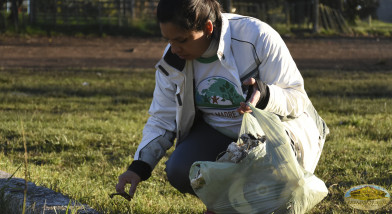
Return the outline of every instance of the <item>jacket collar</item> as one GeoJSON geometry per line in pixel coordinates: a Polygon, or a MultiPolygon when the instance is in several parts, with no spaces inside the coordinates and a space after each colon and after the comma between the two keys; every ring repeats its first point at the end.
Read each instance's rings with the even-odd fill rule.
{"type": "Polygon", "coordinates": [[[233,55],[231,51],[231,32],[230,25],[228,17],[231,14],[223,13],[222,14],[222,23],[221,32],[220,36],[218,49],[217,54],[219,59],[224,66],[228,69],[236,69],[235,61],[233,57],[233,55]]]}

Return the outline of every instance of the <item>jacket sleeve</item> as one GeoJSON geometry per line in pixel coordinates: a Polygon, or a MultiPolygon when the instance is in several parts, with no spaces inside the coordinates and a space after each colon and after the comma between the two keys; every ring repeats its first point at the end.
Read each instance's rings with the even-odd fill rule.
{"type": "MultiPolygon", "coordinates": [[[[175,138],[176,124],[176,118],[177,104],[175,98],[177,87],[168,77],[168,73],[163,69],[157,69],[155,82],[156,82],[151,105],[149,111],[150,116],[143,130],[143,137],[134,156],[134,160],[128,169],[133,171],[139,175],[144,181],[150,177],[152,171],[160,160],[165,154],[168,149],[172,147],[175,138]]],[[[157,65],[161,65],[163,60],[167,61],[168,60],[167,56],[172,54],[167,48],[164,56],[157,65]]]]}
{"type": "Polygon", "coordinates": [[[259,71],[260,78],[264,83],[268,84],[269,92],[269,100],[265,110],[272,112],[282,117],[297,117],[304,112],[310,102],[304,88],[304,81],[288,49],[283,40],[278,33],[267,24],[263,23],[260,32],[260,36],[256,44],[256,48],[260,62],[259,71]]]}
{"type": "Polygon", "coordinates": [[[144,126],[142,139],[134,156],[134,161],[128,169],[133,171],[141,176],[142,180],[146,180],[151,174],[151,172],[155,167],[159,161],[165,154],[168,149],[172,147],[175,137],[175,131],[176,105],[175,98],[176,86],[167,79],[165,74],[158,69],[155,76],[155,86],[152,103],[151,103],[149,111],[150,116],[144,126]]]}
{"type": "Polygon", "coordinates": [[[141,148],[139,147],[138,157],[136,157],[132,163],[127,169],[133,171],[140,176],[142,180],[147,180],[151,175],[152,170],[153,170],[159,161],[164,155],[167,149],[169,149],[173,144],[174,137],[174,133],[166,131],[165,134],[159,136],[151,141],[147,143],[147,145],[141,148]]]}

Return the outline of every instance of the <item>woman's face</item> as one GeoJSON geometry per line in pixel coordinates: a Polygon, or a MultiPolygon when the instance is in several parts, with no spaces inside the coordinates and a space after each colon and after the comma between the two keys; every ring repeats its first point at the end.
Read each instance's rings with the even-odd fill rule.
{"type": "Polygon", "coordinates": [[[181,59],[192,60],[198,58],[206,51],[210,44],[210,39],[207,38],[207,33],[204,31],[187,31],[174,24],[169,22],[167,23],[160,23],[160,27],[162,36],[171,44],[171,49],[172,53],[178,55],[181,59]]]}

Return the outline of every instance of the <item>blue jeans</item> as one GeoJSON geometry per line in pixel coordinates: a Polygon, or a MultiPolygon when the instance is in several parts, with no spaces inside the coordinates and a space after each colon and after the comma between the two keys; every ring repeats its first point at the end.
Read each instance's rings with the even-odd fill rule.
{"type": "Polygon", "coordinates": [[[195,122],[188,136],[183,141],[176,143],[178,144],[166,163],[166,168],[165,170],[169,181],[171,185],[183,193],[189,193],[195,195],[195,194],[190,184],[189,173],[192,164],[197,161],[216,161],[226,150],[229,144],[237,140],[226,136],[217,131],[206,123],[205,123],[203,119],[200,119],[195,122]]]}

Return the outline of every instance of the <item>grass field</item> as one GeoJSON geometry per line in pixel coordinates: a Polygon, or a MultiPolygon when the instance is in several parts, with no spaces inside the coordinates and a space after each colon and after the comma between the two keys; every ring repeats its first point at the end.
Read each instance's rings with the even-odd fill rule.
{"type": "MultiPolygon", "coordinates": [[[[128,166],[141,138],[141,131],[148,117],[148,108],[151,101],[154,84],[154,70],[128,70],[122,69],[104,70],[96,69],[74,70],[56,70],[2,69],[0,73],[0,170],[11,173],[24,163],[23,133],[27,143],[29,180],[67,195],[73,199],[86,204],[103,213],[202,213],[205,207],[197,198],[177,192],[166,180],[164,173],[164,159],[160,162],[150,179],[141,183],[133,201],[129,202],[121,198],[110,199],[108,194],[115,192],[116,179],[128,166]]],[[[392,71],[378,71],[306,70],[302,71],[305,81],[305,87],[315,107],[328,124],[331,132],[327,139],[322,156],[315,174],[324,181],[329,189],[329,195],[310,212],[312,213],[364,213],[353,209],[344,203],[344,193],[352,186],[369,183],[379,185],[392,192],[392,114],[392,71]]],[[[389,205],[373,213],[387,213],[392,206],[389,205]]],[[[23,167],[15,173],[17,177],[24,177],[23,167]]]]}

